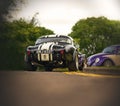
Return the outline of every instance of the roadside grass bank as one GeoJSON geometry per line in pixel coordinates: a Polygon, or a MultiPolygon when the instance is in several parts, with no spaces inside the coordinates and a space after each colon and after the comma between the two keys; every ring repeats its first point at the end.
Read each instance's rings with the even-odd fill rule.
{"type": "Polygon", "coordinates": [[[83,72],[87,73],[91,73],[102,74],[117,75],[120,75],[120,67],[116,66],[118,67],[88,67],[84,68],[83,72]]]}

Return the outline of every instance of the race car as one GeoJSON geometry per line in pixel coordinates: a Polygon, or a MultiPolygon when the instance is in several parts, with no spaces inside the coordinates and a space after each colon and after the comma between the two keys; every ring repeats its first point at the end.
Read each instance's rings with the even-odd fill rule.
{"type": "Polygon", "coordinates": [[[69,71],[76,71],[83,68],[84,67],[82,63],[80,62],[84,62],[78,59],[84,59],[80,57],[83,55],[79,54],[78,47],[74,41],[70,36],[62,35],[44,35],[46,36],[42,36],[37,39],[34,46],[29,46],[26,48],[25,59],[24,57],[25,63],[25,69],[27,70],[34,71],[38,69],[36,68],[40,66],[40,65],[44,66],[44,67],[46,71],[51,71],[55,68],[68,68],[69,71]]]}

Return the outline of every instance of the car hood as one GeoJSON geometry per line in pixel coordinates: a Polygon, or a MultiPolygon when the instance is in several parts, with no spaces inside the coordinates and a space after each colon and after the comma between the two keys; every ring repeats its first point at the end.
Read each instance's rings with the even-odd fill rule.
{"type": "Polygon", "coordinates": [[[97,58],[102,57],[106,55],[108,55],[108,53],[97,53],[99,54],[90,55],[92,56],[88,57],[88,60],[92,60],[91,59],[93,60],[97,58]]]}

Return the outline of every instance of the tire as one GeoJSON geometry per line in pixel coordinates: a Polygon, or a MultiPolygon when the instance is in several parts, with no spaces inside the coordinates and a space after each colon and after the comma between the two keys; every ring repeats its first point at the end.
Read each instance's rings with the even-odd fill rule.
{"type": "Polygon", "coordinates": [[[78,56],[76,52],[73,54],[73,61],[71,62],[69,62],[68,70],[71,71],[75,71],[79,70],[79,66],[78,63],[79,65],[78,60],[78,56]]]}
{"type": "Polygon", "coordinates": [[[30,62],[25,62],[25,70],[30,71],[36,71],[37,70],[37,66],[32,65],[30,62]]]}
{"type": "Polygon", "coordinates": [[[32,65],[28,58],[28,57],[25,53],[24,59],[25,63],[24,68],[24,70],[31,71],[36,71],[37,70],[37,66],[32,65]]]}
{"type": "Polygon", "coordinates": [[[79,70],[82,71],[83,71],[84,65],[84,64],[83,62],[81,66],[79,66],[79,70]]]}
{"type": "Polygon", "coordinates": [[[110,60],[105,60],[103,64],[103,66],[108,67],[114,66],[113,62],[110,60]]]}
{"type": "Polygon", "coordinates": [[[43,66],[45,67],[45,71],[50,72],[54,69],[50,66],[43,66]]]}

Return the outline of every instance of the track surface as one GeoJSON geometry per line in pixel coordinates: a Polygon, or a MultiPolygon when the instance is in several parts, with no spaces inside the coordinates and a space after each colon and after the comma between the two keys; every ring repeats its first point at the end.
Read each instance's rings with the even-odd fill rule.
{"type": "Polygon", "coordinates": [[[71,73],[55,72],[37,72],[17,71],[11,71],[9,72],[5,71],[1,71],[0,74],[0,106],[120,106],[120,78],[118,77],[101,77],[86,75],[86,76],[81,74],[81,75],[71,73]]]}

